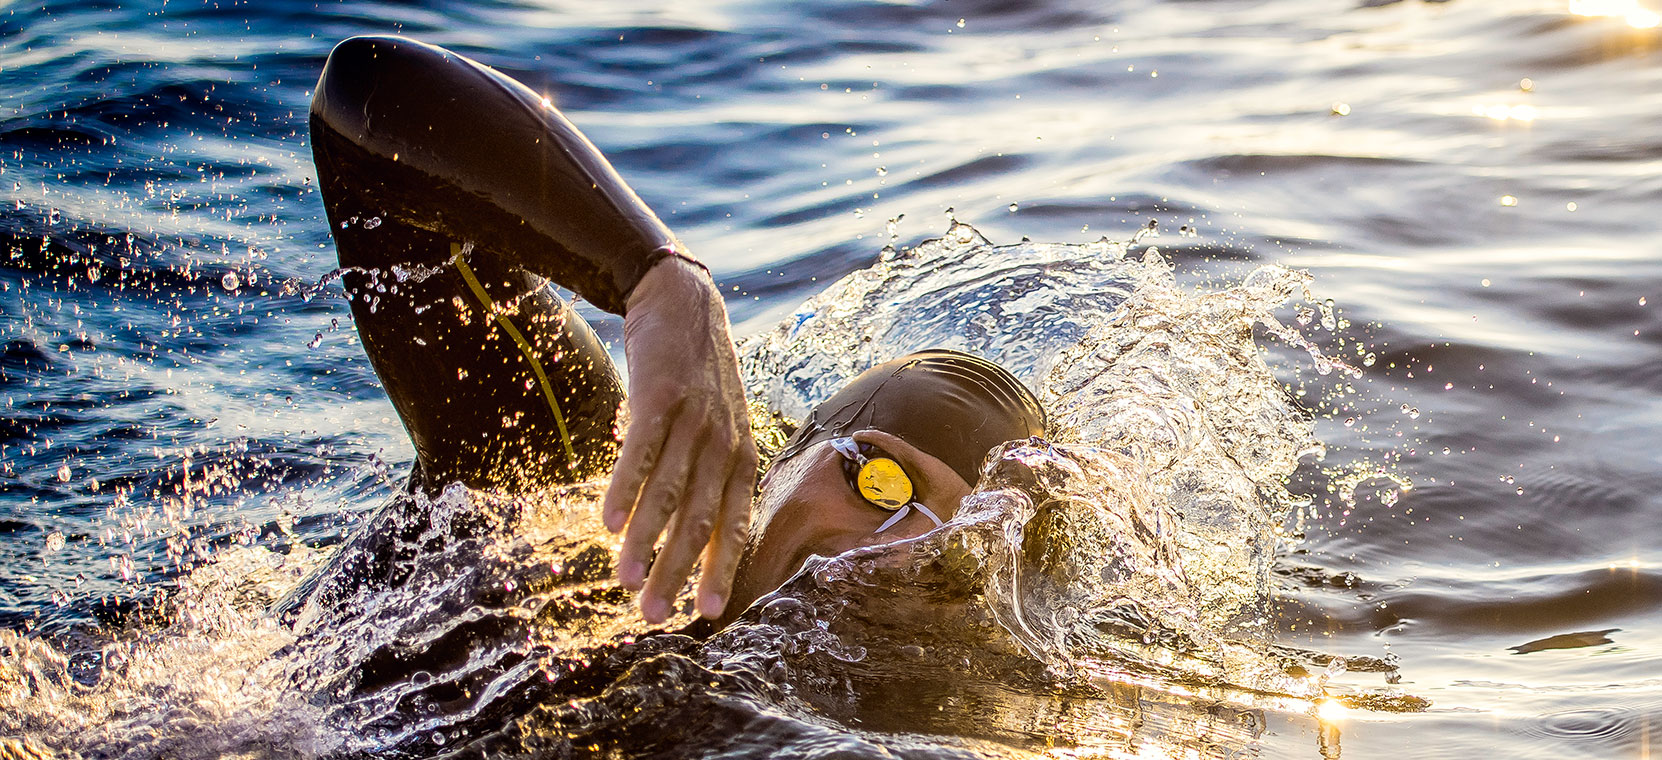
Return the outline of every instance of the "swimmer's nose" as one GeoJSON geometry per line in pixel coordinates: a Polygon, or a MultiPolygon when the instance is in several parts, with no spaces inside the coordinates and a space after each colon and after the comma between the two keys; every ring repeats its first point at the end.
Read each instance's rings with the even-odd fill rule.
{"type": "MultiPolygon", "coordinates": [[[[453,52],[407,38],[382,36],[345,39],[331,52],[316,89],[311,109],[312,144],[332,228],[358,216],[402,223],[509,258],[517,266],[558,281],[574,284],[596,305],[621,315],[629,289],[660,256],[651,253],[675,242],[670,232],[632,191],[600,153],[547,99],[514,79],[453,52]]],[[[374,267],[385,262],[343,260],[345,264],[374,267]]],[[[374,257],[374,251],[342,253],[374,257]]]]}

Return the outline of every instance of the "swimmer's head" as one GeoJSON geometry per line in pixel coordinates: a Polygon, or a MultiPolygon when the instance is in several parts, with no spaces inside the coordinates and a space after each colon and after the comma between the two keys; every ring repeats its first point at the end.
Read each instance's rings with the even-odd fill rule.
{"type": "Polygon", "coordinates": [[[934,350],[909,355],[866,370],[813,411],[768,468],[753,514],[751,540],[744,553],[727,610],[729,618],[788,579],[809,555],[833,556],[854,548],[919,536],[952,517],[962,499],[970,494],[988,452],[1003,442],[1044,434],[1046,418],[1034,395],[1008,371],[988,361],[956,351],[934,350]]]}

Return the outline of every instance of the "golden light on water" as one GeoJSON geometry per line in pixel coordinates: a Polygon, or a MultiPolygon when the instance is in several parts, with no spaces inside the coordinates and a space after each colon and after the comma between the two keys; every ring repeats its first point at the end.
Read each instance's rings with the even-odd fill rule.
{"type": "Polygon", "coordinates": [[[1334,699],[1325,699],[1317,704],[1316,712],[1319,719],[1324,723],[1335,723],[1344,719],[1349,714],[1349,709],[1338,700],[1334,699]]]}
{"type": "Polygon", "coordinates": [[[1662,15],[1641,5],[1637,0],[1569,0],[1569,12],[1579,16],[1621,18],[1635,29],[1649,29],[1662,25],[1662,15]]]}
{"type": "Polygon", "coordinates": [[[1478,104],[1473,106],[1473,114],[1497,121],[1533,122],[1538,114],[1534,106],[1526,105],[1487,104],[1478,104]]]}

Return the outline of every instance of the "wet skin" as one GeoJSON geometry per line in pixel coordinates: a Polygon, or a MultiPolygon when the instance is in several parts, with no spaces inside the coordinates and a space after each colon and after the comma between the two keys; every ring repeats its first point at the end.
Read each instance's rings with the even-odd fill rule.
{"type": "MultiPolygon", "coordinates": [[[[770,469],[762,482],[761,491],[752,514],[751,538],[741,557],[729,603],[719,623],[726,624],[743,612],[752,602],[779,587],[795,573],[810,555],[833,556],[855,548],[881,544],[919,536],[935,528],[934,522],[916,509],[881,534],[873,532],[893,514],[869,503],[853,490],[844,473],[843,458],[827,440],[770,469]]],[[[870,444],[900,464],[914,482],[914,499],[926,506],[944,521],[952,519],[961,500],[971,493],[971,486],[946,463],[891,434],[878,430],[863,430],[852,434],[857,442],[870,444]]]]}

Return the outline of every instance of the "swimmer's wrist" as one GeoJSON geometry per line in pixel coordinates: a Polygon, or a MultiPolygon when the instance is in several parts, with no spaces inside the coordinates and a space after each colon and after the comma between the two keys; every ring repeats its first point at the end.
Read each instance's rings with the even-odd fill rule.
{"type": "Polygon", "coordinates": [[[666,247],[657,262],[650,266],[629,294],[625,304],[627,312],[633,312],[639,307],[650,308],[652,304],[666,298],[675,298],[674,294],[686,294],[690,292],[702,294],[715,292],[713,276],[707,267],[677,247],[666,247]]]}

